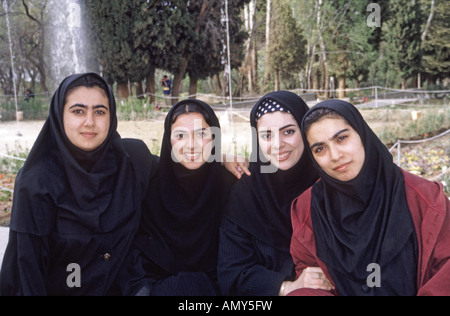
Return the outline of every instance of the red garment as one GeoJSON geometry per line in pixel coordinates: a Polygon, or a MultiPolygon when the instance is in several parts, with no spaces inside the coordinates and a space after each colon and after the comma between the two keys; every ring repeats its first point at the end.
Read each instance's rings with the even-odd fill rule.
{"type": "MultiPolygon", "coordinates": [[[[407,200],[412,215],[418,242],[418,273],[417,277],[418,287],[418,296],[450,296],[450,201],[444,194],[442,184],[429,181],[402,170],[404,175],[407,200]]],[[[335,285],[324,263],[317,257],[315,239],[311,217],[311,187],[292,203],[292,216],[293,234],[291,242],[291,252],[298,277],[306,267],[321,267],[328,279],[335,285]]]]}

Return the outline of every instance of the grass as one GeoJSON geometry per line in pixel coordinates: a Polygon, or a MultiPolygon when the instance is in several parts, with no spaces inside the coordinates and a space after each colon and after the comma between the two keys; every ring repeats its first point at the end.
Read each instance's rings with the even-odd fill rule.
{"type": "Polygon", "coordinates": [[[447,100],[432,100],[426,105],[418,105],[398,106],[380,109],[361,110],[362,115],[383,143],[388,146],[394,144],[400,139],[404,140],[417,138],[421,139],[426,138],[432,133],[442,130],[446,130],[450,128],[450,111],[447,100]],[[415,113],[419,113],[417,119],[412,118],[415,113]]]}

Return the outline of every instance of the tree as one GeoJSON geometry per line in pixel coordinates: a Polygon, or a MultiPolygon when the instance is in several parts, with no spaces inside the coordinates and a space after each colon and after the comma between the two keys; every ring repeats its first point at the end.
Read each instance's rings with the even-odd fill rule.
{"type": "Polygon", "coordinates": [[[290,78],[292,73],[298,73],[303,67],[306,61],[306,56],[305,51],[306,43],[301,30],[293,16],[292,10],[288,1],[284,0],[280,0],[273,3],[270,27],[270,42],[267,59],[268,63],[267,67],[274,73],[275,86],[275,90],[280,90],[282,78],[290,78]]]}
{"type": "Polygon", "coordinates": [[[91,32],[90,35],[94,42],[94,45],[97,49],[97,58],[102,68],[105,79],[111,84],[116,82],[118,91],[117,96],[120,99],[129,97],[129,83],[142,80],[142,73],[141,54],[135,54],[135,47],[133,34],[134,14],[137,8],[135,1],[125,1],[117,0],[103,1],[87,0],[86,4],[91,32]]]}
{"type": "Polygon", "coordinates": [[[425,72],[425,76],[432,80],[443,79],[450,73],[450,2],[443,0],[436,0],[436,7],[432,21],[430,20],[429,27],[423,38],[424,42],[423,43],[424,54],[422,62],[423,71],[425,72]]]}
{"type": "Polygon", "coordinates": [[[23,56],[24,68],[32,79],[39,76],[41,88],[43,92],[49,92],[49,89],[47,81],[49,70],[45,58],[49,41],[48,35],[48,25],[46,13],[48,2],[47,0],[30,1],[22,0],[23,9],[24,11],[22,16],[27,18],[22,20],[22,22],[15,28],[22,30],[19,43],[20,51],[23,56]]]}
{"type": "Polygon", "coordinates": [[[420,5],[414,0],[393,0],[389,2],[390,19],[386,23],[384,40],[387,46],[387,56],[389,61],[389,65],[397,71],[402,81],[402,88],[405,89],[407,84],[407,80],[415,76],[419,73],[422,59],[421,38],[422,33],[421,30],[424,20],[420,5]]]}
{"type": "MultiPolygon", "coordinates": [[[[226,41],[226,28],[223,1],[214,1],[215,5],[211,9],[210,13],[201,26],[198,35],[198,41],[194,47],[193,53],[188,65],[187,71],[190,78],[190,85],[189,94],[194,96],[197,92],[197,80],[206,78],[217,74],[224,70],[224,62],[227,58],[226,41]]],[[[242,22],[240,18],[240,13],[241,9],[248,0],[229,0],[228,9],[230,44],[230,52],[231,68],[236,70],[242,63],[244,54],[243,45],[248,35],[241,30],[242,22]]]]}

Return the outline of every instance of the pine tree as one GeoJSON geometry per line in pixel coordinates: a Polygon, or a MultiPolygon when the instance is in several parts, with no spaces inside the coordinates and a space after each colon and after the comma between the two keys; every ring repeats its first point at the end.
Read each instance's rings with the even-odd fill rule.
{"type": "Polygon", "coordinates": [[[398,73],[402,80],[402,88],[406,88],[407,80],[415,76],[419,73],[422,59],[421,40],[421,29],[423,24],[424,18],[421,10],[421,6],[414,0],[393,0],[389,2],[390,18],[386,23],[384,40],[387,46],[386,49],[390,67],[394,68],[398,73]]]}
{"type": "Polygon", "coordinates": [[[450,72],[450,2],[447,0],[441,0],[436,2],[436,8],[430,28],[423,44],[424,50],[423,62],[422,65],[426,75],[434,79],[446,78],[450,72]]]}
{"type": "Polygon", "coordinates": [[[268,53],[268,64],[275,76],[275,90],[280,90],[280,78],[289,78],[292,73],[298,73],[302,68],[306,62],[306,43],[301,29],[294,18],[289,2],[285,0],[280,0],[272,3],[273,7],[271,16],[270,31],[270,43],[268,53]]]}

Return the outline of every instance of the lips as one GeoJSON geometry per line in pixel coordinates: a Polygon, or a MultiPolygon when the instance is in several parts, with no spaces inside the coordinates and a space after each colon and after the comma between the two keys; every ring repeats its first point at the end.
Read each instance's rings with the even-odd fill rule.
{"type": "Polygon", "coordinates": [[[198,161],[201,156],[201,153],[195,153],[191,154],[184,154],[184,155],[188,161],[193,162],[198,161]]]}
{"type": "Polygon", "coordinates": [[[278,161],[285,161],[289,159],[290,158],[291,152],[287,152],[283,153],[280,153],[278,156],[278,161]]]}
{"type": "Polygon", "coordinates": [[[81,133],[82,136],[89,139],[94,138],[97,134],[98,133],[86,132],[85,133],[81,133]]]}
{"type": "Polygon", "coordinates": [[[333,171],[338,172],[345,172],[348,168],[350,164],[350,162],[348,163],[346,163],[339,166],[333,169],[333,171]]]}

